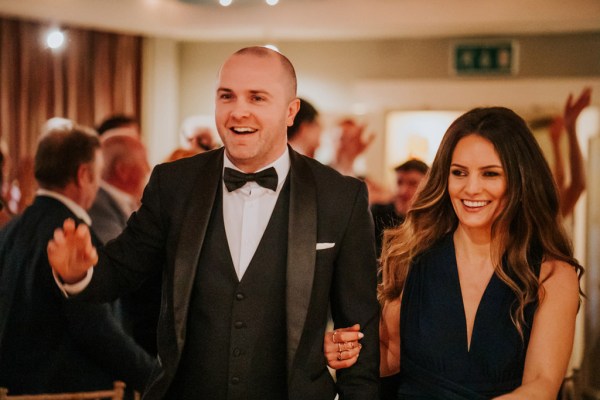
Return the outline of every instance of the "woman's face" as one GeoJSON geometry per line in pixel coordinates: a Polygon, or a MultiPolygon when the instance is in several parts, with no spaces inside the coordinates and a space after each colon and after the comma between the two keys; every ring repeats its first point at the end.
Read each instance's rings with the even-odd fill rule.
{"type": "Polygon", "coordinates": [[[453,152],[448,181],[448,191],[455,212],[462,228],[471,230],[475,229],[490,232],[492,224],[505,206],[505,199],[507,184],[505,172],[499,157],[492,143],[486,139],[476,134],[471,134],[459,140],[453,152]]]}

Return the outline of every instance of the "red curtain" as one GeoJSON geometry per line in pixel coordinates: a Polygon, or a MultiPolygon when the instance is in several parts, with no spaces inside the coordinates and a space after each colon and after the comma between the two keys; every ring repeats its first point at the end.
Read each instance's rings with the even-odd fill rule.
{"type": "MultiPolygon", "coordinates": [[[[62,26],[61,30],[65,35],[65,44],[59,50],[52,50],[45,45],[45,37],[53,25],[16,19],[0,18],[0,135],[10,160],[7,176],[9,182],[18,180],[23,192],[31,185],[31,161],[35,152],[37,140],[46,121],[52,117],[70,118],[79,124],[93,127],[110,114],[125,114],[139,118],[141,106],[141,62],[142,38],[137,36],[108,33],[62,26]]],[[[23,193],[26,198],[33,194],[23,193]]]]}

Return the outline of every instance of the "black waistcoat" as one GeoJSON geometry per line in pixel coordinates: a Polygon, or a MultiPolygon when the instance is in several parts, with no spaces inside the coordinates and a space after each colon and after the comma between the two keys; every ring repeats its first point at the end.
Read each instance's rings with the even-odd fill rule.
{"type": "Polygon", "coordinates": [[[241,281],[237,277],[228,247],[223,219],[222,194],[218,193],[202,249],[191,298],[187,324],[186,342],[179,367],[167,398],[210,400],[226,399],[231,400],[287,400],[286,339],[286,307],[285,300],[289,195],[289,180],[282,189],[269,222],[257,249],[241,281]]]}

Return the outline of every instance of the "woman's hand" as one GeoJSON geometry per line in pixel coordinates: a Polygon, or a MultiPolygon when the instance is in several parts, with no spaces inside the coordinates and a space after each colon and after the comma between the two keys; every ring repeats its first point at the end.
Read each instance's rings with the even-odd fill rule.
{"type": "Polygon", "coordinates": [[[358,358],[362,346],[358,341],[365,336],[360,331],[360,325],[356,324],[351,327],[338,329],[331,331],[325,333],[323,350],[329,367],[333,369],[340,369],[347,368],[355,364],[358,358]]]}

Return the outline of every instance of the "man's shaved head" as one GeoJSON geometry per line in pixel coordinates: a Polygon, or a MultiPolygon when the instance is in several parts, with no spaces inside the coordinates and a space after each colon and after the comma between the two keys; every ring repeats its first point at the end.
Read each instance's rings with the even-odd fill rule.
{"type": "Polygon", "coordinates": [[[266,47],[260,46],[252,46],[243,48],[235,52],[232,56],[241,55],[254,55],[260,57],[276,57],[279,59],[287,77],[289,78],[290,84],[291,94],[291,98],[295,98],[297,91],[297,82],[296,73],[294,68],[292,64],[288,58],[279,52],[266,47]]]}

